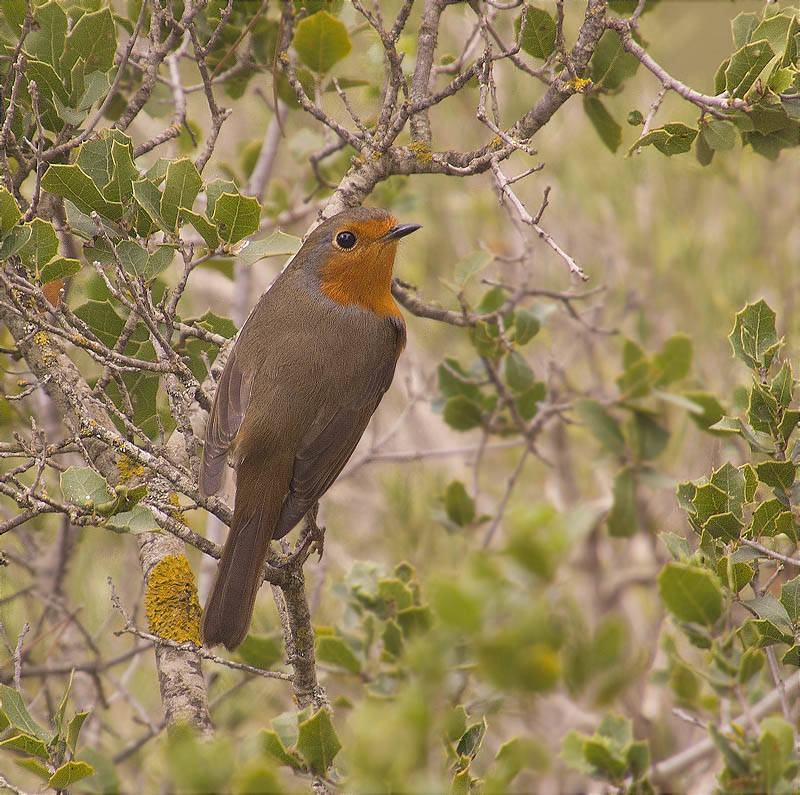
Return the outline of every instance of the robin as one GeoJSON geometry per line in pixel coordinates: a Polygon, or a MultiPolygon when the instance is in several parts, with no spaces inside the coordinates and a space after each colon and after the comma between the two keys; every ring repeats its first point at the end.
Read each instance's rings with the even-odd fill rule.
{"type": "Polygon", "coordinates": [[[239,333],[220,379],[208,423],[200,473],[200,491],[207,496],[219,491],[230,453],[236,473],[235,509],[211,594],[202,616],[201,633],[206,646],[222,644],[232,651],[244,640],[249,628],[270,540],[283,538],[327,491],[349,459],[390,382],[406,340],[405,323],[391,293],[392,271],[399,239],[421,228],[415,224],[399,224],[384,210],[362,207],[345,211],[319,224],[255,307],[239,333]]]}

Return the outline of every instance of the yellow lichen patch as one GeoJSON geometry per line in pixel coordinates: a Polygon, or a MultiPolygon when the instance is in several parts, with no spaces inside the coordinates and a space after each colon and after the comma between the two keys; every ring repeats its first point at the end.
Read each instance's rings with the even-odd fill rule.
{"type": "Polygon", "coordinates": [[[201,612],[194,575],[188,560],[182,555],[170,555],[165,557],[154,566],[150,574],[145,599],[145,606],[148,623],[151,633],[179,642],[191,641],[198,646],[202,645],[199,632],[201,612]]]}
{"type": "Polygon", "coordinates": [[[126,454],[122,454],[117,463],[117,467],[120,477],[120,482],[125,483],[134,478],[144,475],[144,467],[140,464],[136,463],[130,458],[126,454]]]}
{"type": "Polygon", "coordinates": [[[421,162],[431,162],[433,158],[431,147],[428,143],[421,141],[416,141],[408,145],[408,147],[417,157],[421,162]]]}
{"type": "Polygon", "coordinates": [[[589,79],[576,77],[568,81],[567,85],[572,88],[576,92],[580,92],[584,89],[592,84],[592,81],[589,79]]]}
{"type": "Polygon", "coordinates": [[[179,522],[185,524],[185,519],[183,511],[180,508],[180,502],[178,494],[172,491],[168,496],[169,503],[177,508],[178,510],[169,511],[172,518],[179,522]]]}
{"type": "Polygon", "coordinates": [[[43,346],[48,344],[49,340],[47,335],[44,331],[40,331],[35,334],[33,339],[36,344],[43,346]]]}

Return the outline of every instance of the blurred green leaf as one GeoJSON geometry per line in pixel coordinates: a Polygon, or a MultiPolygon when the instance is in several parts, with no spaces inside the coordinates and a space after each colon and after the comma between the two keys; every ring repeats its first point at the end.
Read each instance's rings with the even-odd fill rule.
{"type": "Polygon", "coordinates": [[[624,452],[625,441],[618,422],[608,412],[605,407],[596,401],[583,398],[575,403],[575,411],[591,433],[611,452],[619,456],[624,452]]]}
{"type": "Polygon", "coordinates": [[[626,80],[635,74],[639,66],[639,61],[631,54],[624,50],[618,34],[612,30],[606,30],[601,37],[592,56],[589,67],[589,75],[594,83],[610,90],[618,88],[626,80]]]}
{"type": "Polygon", "coordinates": [[[316,653],[319,660],[341,668],[357,676],[361,671],[361,663],[352,650],[342,638],[330,635],[317,636],[316,645],[316,653]]]}
{"type": "Polygon", "coordinates": [[[656,375],[656,386],[662,386],[667,385],[683,379],[690,373],[693,356],[693,348],[691,340],[685,335],[679,334],[671,337],[665,342],[662,351],[653,356],[653,363],[656,375]]]}
{"type": "Polygon", "coordinates": [[[538,317],[528,310],[521,308],[516,310],[515,314],[514,331],[514,340],[517,345],[523,346],[538,334],[541,327],[541,323],[538,317]]]}
{"type": "Polygon", "coordinates": [[[454,480],[449,483],[445,491],[444,499],[445,503],[445,509],[449,518],[458,525],[463,527],[471,523],[475,517],[475,504],[473,499],[468,495],[462,481],[454,480]]]}
{"type": "Polygon", "coordinates": [[[323,10],[301,20],[297,25],[292,44],[301,61],[313,71],[317,73],[325,73],[337,62],[348,55],[352,47],[349,35],[344,24],[323,10]]]}
{"type": "Polygon", "coordinates": [[[716,622],[722,612],[722,592],[716,579],[706,570],[680,563],[667,563],[658,578],[659,592],[666,607],[678,620],[698,623],[708,626],[716,622]]]}
{"type": "Polygon", "coordinates": [[[483,412],[479,405],[462,395],[458,395],[447,400],[444,406],[443,413],[443,419],[448,425],[456,430],[464,431],[477,427],[482,424],[483,418],[483,412]]]}
{"type": "Polygon", "coordinates": [[[459,756],[467,757],[473,759],[477,754],[481,746],[487,730],[487,724],[485,718],[480,723],[476,723],[469,726],[459,740],[457,745],[456,752],[459,756]]]}
{"type": "Polygon", "coordinates": [[[523,356],[516,351],[510,351],[505,359],[504,372],[504,379],[509,388],[515,392],[522,392],[532,387],[535,381],[535,377],[531,368],[523,356]]]}
{"type": "Polygon", "coordinates": [[[276,230],[265,238],[256,241],[252,241],[239,253],[238,257],[242,263],[249,266],[263,258],[273,256],[287,256],[294,255],[299,249],[302,243],[300,238],[276,230]]]}
{"type": "Polygon", "coordinates": [[[617,152],[622,140],[622,128],[611,115],[603,102],[595,96],[583,96],[583,103],[584,111],[601,140],[612,153],[617,152]]]}
{"type": "Polygon", "coordinates": [[[782,585],[780,601],[787,613],[789,618],[794,625],[800,622],[800,575],[782,585]]]}
{"type": "Polygon", "coordinates": [[[613,503],[606,521],[610,535],[618,537],[632,537],[639,529],[638,509],[636,502],[636,481],[634,471],[629,467],[625,467],[614,477],[613,492],[613,503]]]}

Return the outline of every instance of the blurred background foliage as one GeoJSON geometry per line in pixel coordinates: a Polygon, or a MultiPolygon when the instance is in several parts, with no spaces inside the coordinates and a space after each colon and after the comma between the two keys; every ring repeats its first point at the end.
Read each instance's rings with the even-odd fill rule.
{"type": "MultiPolygon", "coordinates": [[[[658,573],[671,558],[658,533],[692,534],[675,497],[676,484],[749,460],[748,446],[738,436],[705,433],[702,426],[747,410],[747,369],[732,364],[728,334],[738,309],[763,297],[776,312],[787,359],[796,362],[800,193],[796,149],[771,160],[738,145],[702,167],[693,153],[667,158],[650,146],[626,157],[639,132],[624,121],[633,110],[645,115],[660,86],[641,68],[603,102],[622,127],[621,146],[612,153],[592,128],[579,97],[572,100],[534,137],[538,157],[512,156],[513,172],[543,161],[546,167],[514,188],[531,209],[539,206],[545,185],[552,187],[542,225],[603,290],[580,305],[581,324],[561,304],[540,299],[529,307],[542,329],[524,348],[525,359],[551,396],[582,397],[568,424],[549,427],[522,468],[499,531],[484,549],[486,531],[519,458],[519,449],[489,445],[477,476],[461,447],[477,445],[480,432],[448,428],[441,415],[449,383],[440,368],[444,356],[458,360],[467,372],[476,354],[468,332],[408,315],[409,341],[393,386],[349,466],[322,504],[328,535],[324,558],[306,567],[321,679],[328,692],[342,749],[335,761],[345,791],[469,791],[481,778],[484,791],[554,792],[582,790],[591,773],[636,792],[649,765],[707,737],[703,724],[720,720],[741,695],[711,679],[708,664],[665,617],[658,591],[658,573]],[[647,359],[651,386],[674,396],[616,406],[632,365],[647,359]],[[394,455],[373,455],[375,443],[391,430],[394,455]],[[680,405],[680,395],[697,400],[708,412],[699,418],[680,405]],[[696,726],[671,714],[677,704],[696,717],[696,726]],[[675,377],[664,376],[665,363],[677,362],[675,377]]],[[[98,772],[75,786],[76,791],[298,790],[290,768],[310,769],[285,716],[294,709],[284,684],[212,667],[207,673],[217,740],[202,746],[189,734],[158,735],[138,749],[135,740],[160,714],[155,670],[135,657],[118,672],[126,687],[115,692],[114,715],[85,758],[98,772]],[[278,765],[274,735],[295,761],[278,765]]],[[[368,203],[391,209],[400,221],[425,225],[402,246],[395,273],[450,309],[459,306],[445,285],[460,260],[482,249],[497,258],[481,275],[509,282],[520,277],[516,236],[486,174],[465,181],[443,176],[393,177],[377,186],[368,203]]],[[[686,84],[713,95],[715,70],[732,51],[730,21],[738,12],[764,10],[761,1],[661,0],[643,15],[638,30],[655,60],[686,84]]],[[[128,574],[136,551],[124,538],[87,527],[74,553],[65,585],[93,639],[107,653],[124,642],[109,633],[117,621],[108,601],[106,576],[111,576],[129,605],[140,599],[140,577],[128,574]]],[[[269,69],[252,70],[225,85],[223,104],[234,109],[203,176],[247,183],[271,118],[272,87],[269,69]]],[[[326,197],[307,162],[327,141],[310,117],[290,107],[264,204],[264,218],[273,219],[308,195],[326,197]]],[[[332,10],[349,28],[353,50],[334,67],[356,109],[368,117],[378,89],[368,77],[382,70],[382,49],[348,3],[299,3],[332,10]]],[[[243,317],[229,260],[212,260],[196,274],[181,303],[184,317],[243,317]]],[[[431,111],[434,147],[469,149],[483,144],[487,132],[474,120],[478,84],[431,111]]],[[[279,624],[267,589],[261,590],[251,636],[238,655],[263,668],[282,664],[279,624]]],[[[208,109],[201,91],[188,95],[188,132],[136,162],[148,167],[159,157],[195,156],[208,134],[208,109]]],[[[573,286],[562,261],[542,243],[525,266],[536,288],[564,291],[573,286]]],[[[138,143],[161,131],[173,112],[171,92],[160,85],[127,132],[138,143]]],[[[738,787],[732,756],[788,759],[784,722],[751,749],[723,749],[725,788],[738,787]]],[[[542,87],[511,69],[498,77],[507,123],[525,113],[542,87]]],[[[436,57],[453,55],[474,17],[466,3],[446,9],[436,57]]],[[[278,24],[273,10],[256,27],[251,51],[260,65],[270,64],[278,24]]],[[[274,257],[252,265],[247,303],[252,304],[283,264],[274,257]]],[[[19,598],[0,607],[11,646],[33,607],[19,598]]],[[[696,124],[698,109],[668,93],[657,119],[696,124]]],[[[26,542],[45,549],[55,526],[44,518],[31,542],[12,534],[3,542],[19,556],[26,542]]],[[[322,164],[322,177],[336,184],[354,154],[346,148],[322,164]]],[[[751,703],[771,689],[767,665],[756,664],[753,673],[745,700],[751,703]]],[[[26,575],[13,567],[0,569],[0,598],[24,587],[26,575]]],[[[256,4],[239,2],[224,43],[233,44],[256,4]]],[[[2,401],[0,417],[8,432],[25,421],[26,408],[2,401]]],[[[701,792],[714,787],[714,766],[693,781],[668,779],[677,788],[701,792]]],[[[71,295],[92,296],[98,279],[86,268],[72,281],[71,295]]],[[[790,787],[792,770],[747,781],[757,789],[790,787]]],[[[582,20],[583,3],[564,5],[568,41],[582,20]]],[[[487,287],[474,277],[465,292],[473,306],[486,299],[487,287]]],[[[208,564],[192,549],[190,559],[204,589],[209,583],[208,564]]],[[[314,214],[280,228],[302,236],[314,214]]],[[[398,45],[412,62],[417,38],[409,33],[398,45]]],[[[133,0],[116,11],[134,21],[141,7],[133,0]]],[[[192,513],[189,526],[204,533],[205,517],[192,513]]],[[[134,88],[139,75],[131,68],[122,89],[134,88]]],[[[288,86],[277,86],[278,97],[293,105],[288,86]]],[[[90,11],[101,2],[64,3],[90,11]]]]}

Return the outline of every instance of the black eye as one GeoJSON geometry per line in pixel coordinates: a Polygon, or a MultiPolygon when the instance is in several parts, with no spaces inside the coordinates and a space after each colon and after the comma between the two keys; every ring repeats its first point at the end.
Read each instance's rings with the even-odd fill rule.
{"type": "Polygon", "coordinates": [[[356,237],[351,231],[341,231],[336,236],[335,240],[338,247],[342,249],[351,249],[356,243],[356,237]]]}

